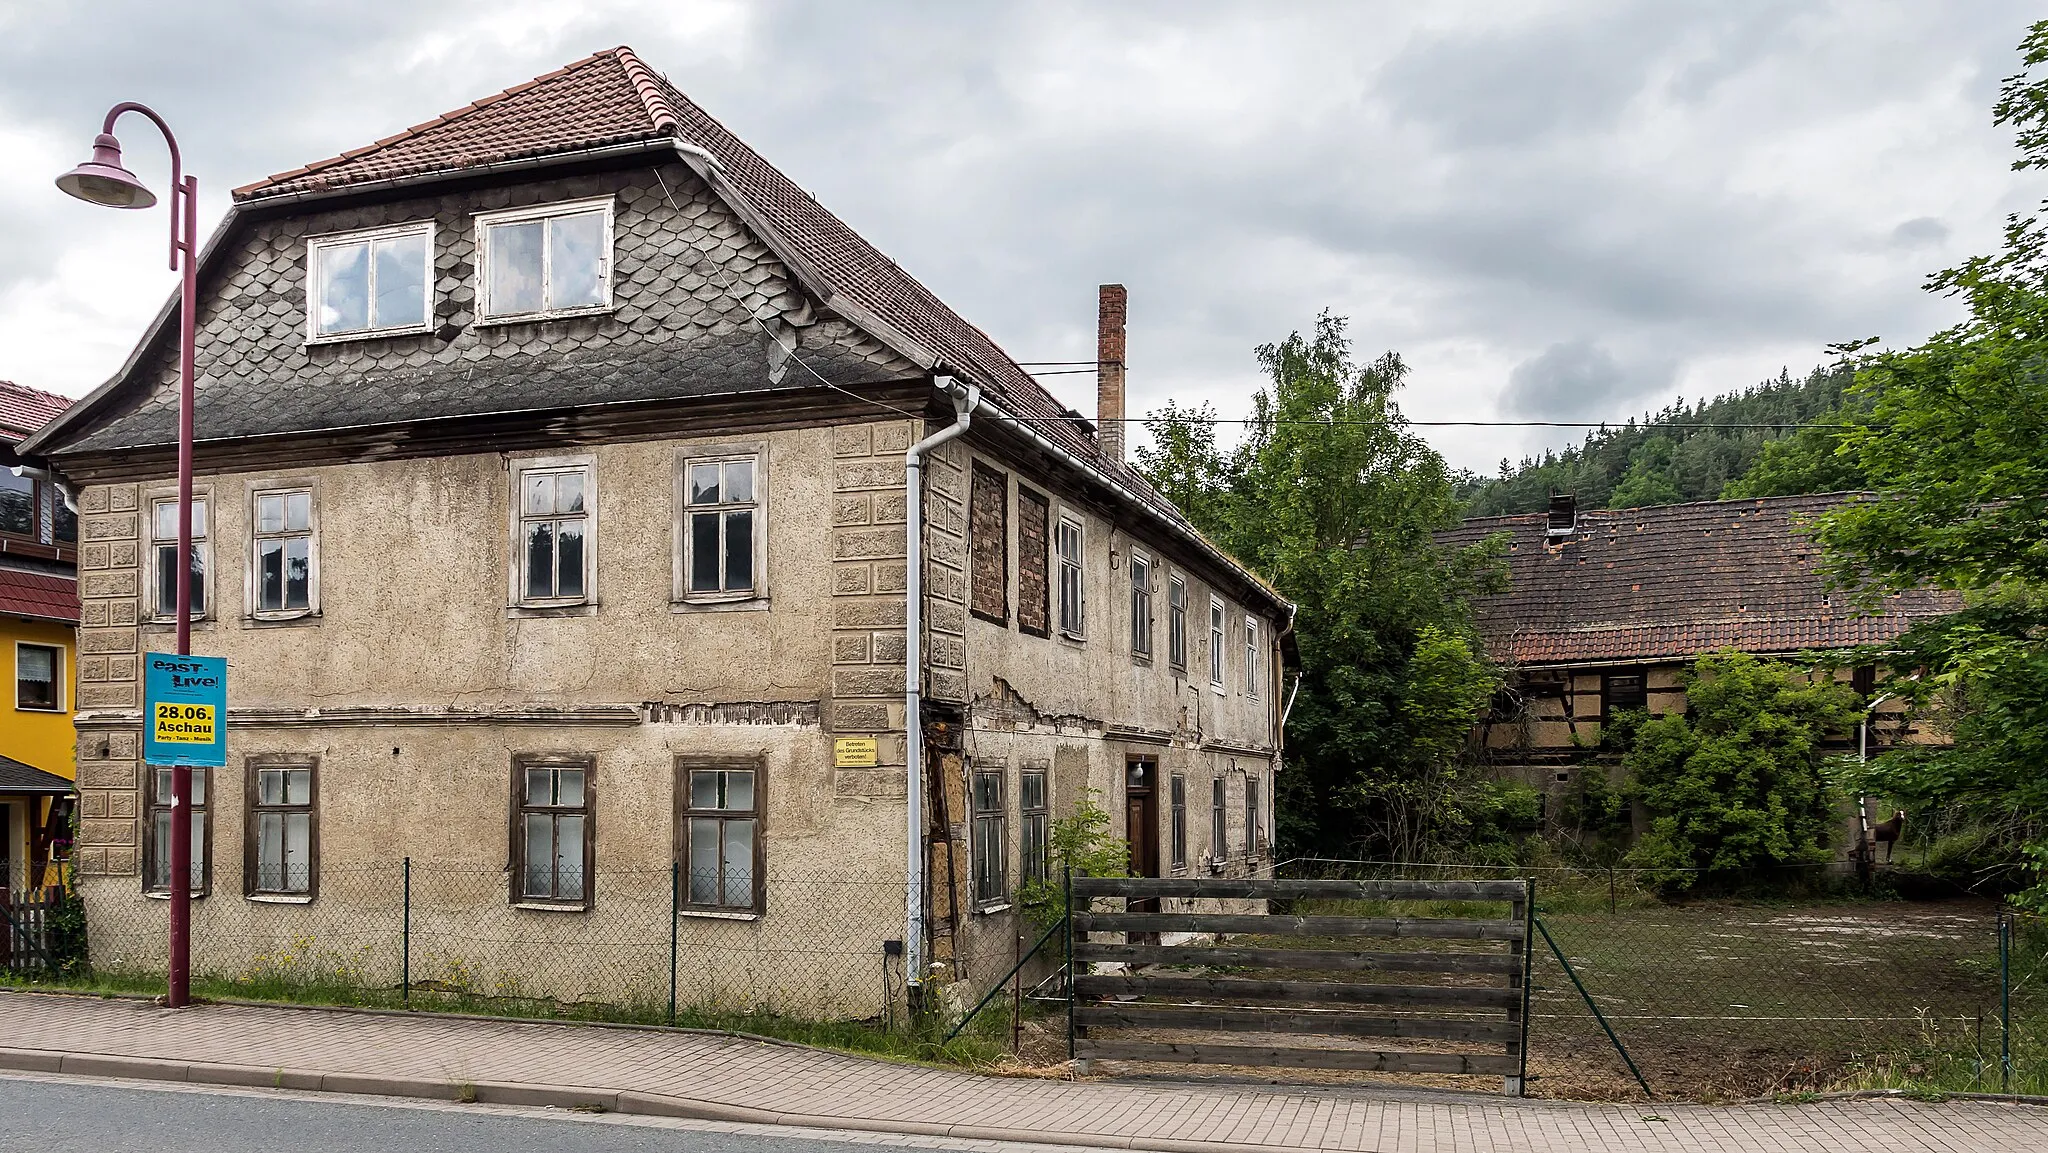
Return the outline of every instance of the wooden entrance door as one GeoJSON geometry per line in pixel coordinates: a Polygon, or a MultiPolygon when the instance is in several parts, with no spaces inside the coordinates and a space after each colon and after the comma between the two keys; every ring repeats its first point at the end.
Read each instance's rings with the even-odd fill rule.
{"type": "Polygon", "coordinates": [[[1160,877],[1158,800],[1157,795],[1157,762],[1152,758],[1132,757],[1127,760],[1125,789],[1126,835],[1130,852],[1129,869],[1134,876],[1160,877]]]}

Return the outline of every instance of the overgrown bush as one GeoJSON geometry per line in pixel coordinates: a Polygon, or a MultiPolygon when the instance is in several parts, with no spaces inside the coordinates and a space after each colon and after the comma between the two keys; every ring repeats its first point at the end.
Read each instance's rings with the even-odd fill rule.
{"type": "Polygon", "coordinates": [[[81,896],[74,888],[62,888],[58,904],[46,915],[51,966],[57,973],[67,975],[82,973],[88,968],[89,959],[86,909],[81,896]]]}
{"type": "Polygon", "coordinates": [[[1067,871],[1098,877],[1119,877],[1128,875],[1129,849],[1127,841],[1112,834],[1110,814],[1097,803],[1098,790],[1084,788],[1071,815],[1050,821],[1048,832],[1048,870],[1045,879],[1028,881],[1020,886],[1019,901],[1027,917],[1044,933],[1068,913],[1065,879],[1067,871]]]}

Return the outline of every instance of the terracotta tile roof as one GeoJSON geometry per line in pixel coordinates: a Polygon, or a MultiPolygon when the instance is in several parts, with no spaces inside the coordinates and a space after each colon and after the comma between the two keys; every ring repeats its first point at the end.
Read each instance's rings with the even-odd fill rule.
{"type": "Polygon", "coordinates": [[[1191,530],[1183,514],[1123,460],[1103,455],[1090,431],[979,328],[965,320],[625,47],[607,50],[359,149],[234,190],[237,201],[254,201],[294,192],[339,189],[404,176],[415,176],[670,136],[703,149],[718,161],[726,188],[774,230],[792,258],[879,322],[931,351],[944,366],[978,383],[993,402],[1049,440],[1114,478],[1130,499],[1191,530]]]}
{"type": "Polygon", "coordinates": [[[1962,606],[1953,594],[1924,590],[1891,596],[1874,615],[1857,612],[1845,593],[1825,587],[1818,571],[1818,548],[1804,528],[1814,517],[1860,494],[1831,494],[1580,512],[1578,532],[1560,546],[1545,543],[1545,514],[1477,518],[1437,535],[1440,543],[1461,545],[1501,532],[1509,536],[1510,590],[1475,603],[1482,633],[1495,660],[1516,665],[1686,658],[1726,646],[1760,654],[1836,649],[1893,640],[1918,620],[1953,612],[1962,606]]]}
{"type": "Polygon", "coordinates": [[[73,403],[72,399],[5,381],[0,379],[0,439],[20,440],[49,422],[73,403]]]}
{"type": "Polygon", "coordinates": [[[80,617],[80,604],[76,578],[0,568],[0,614],[4,614],[76,624],[80,617]]]}

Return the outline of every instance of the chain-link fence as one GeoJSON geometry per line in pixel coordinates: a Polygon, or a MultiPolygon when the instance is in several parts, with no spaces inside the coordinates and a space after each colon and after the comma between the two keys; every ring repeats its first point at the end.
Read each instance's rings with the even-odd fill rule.
{"type": "MultiPolygon", "coordinates": [[[[253,996],[286,995],[312,987],[426,1007],[490,1003],[602,1008],[606,1017],[651,1021],[765,1014],[811,1020],[897,1020],[904,1006],[902,879],[831,871],[766,871],[747,895],[718,891],[728,907],[696,907],[689,873],[673,868],[597,870],[589,877],[553,875],[554,900],[526,898],[503,867],[410,860],[372,867],[322,867],[299,894],[208,893],[192,903],[193,976],[246,988],[253,996]]],[[[161,973],[166,965],[167,901],[140,893],[134,880],[86,880],[92,965],[102,972],[161,973]]],[[[947,1002],[972,1004],[1010,968],[1013,934],[985,927],[929,972],[947,1002]]]]}
{"type": "Polygon", "coordinates": [[[1617,1042],[1659,1096],[1714,1099],[1859,1087],[1925,1088],[1944,1091],[2041,1092],[2048,1012],[2048,938],[2038,919],[2006,913],[1985,900],[1914,901],[1858,899],[1852,886],[1830,881],[1817,870],[1788,871],[1774,900],[1662,899],[1640,874],[1624,869],[1526,868],[1298,859],[1282,864],[1278,875],[1468,879],[1529,876],[1535,880],[1539,923],[1532,973],[1530,1059],[1536,1089],[1546,1095],[1611,1097],[1634,1092],[1637,1085],[1617,1042]],[[2008,1044],[2014,1050],[2009,1073],[2000,1054],[2008,1044]]]}

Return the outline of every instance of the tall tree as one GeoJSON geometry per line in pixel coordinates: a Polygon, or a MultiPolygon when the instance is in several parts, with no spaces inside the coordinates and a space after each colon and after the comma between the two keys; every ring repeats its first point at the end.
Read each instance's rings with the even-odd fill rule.
{"type": "Polygon", "coordinates": [[[1298,332],[1256,353],[1270,383],[1255,396],[1248,435],[1228,452],[1218,447],[1205,410],[1166,409],[1148,416],[1153,445],[1139,452],[1140,469],[1187,508],[1202,528],[1296,603],[1301,676],[1288,726],[1288,771],[1281,776],[1280,832],[1288,852],[1342,853],[1389,849],[1392,802],[1426,772],[1444,772],[1494,685],[1464,602],[1468,593],[1503,580],[1495,544],[1450,551],[1435,544],[1431,533],[1456,522],[1461,511],[1444,460],[1410,430],[1393,398],[1408,370],[1393,352],[1362,365],[1354,360],[1342,318],[1324,313],[1307,336],[1298,332]]]}

